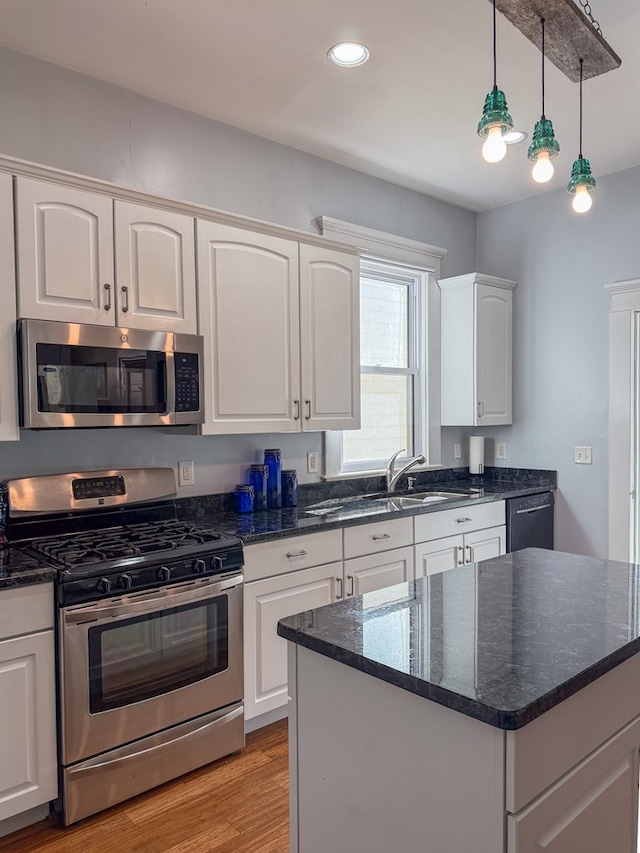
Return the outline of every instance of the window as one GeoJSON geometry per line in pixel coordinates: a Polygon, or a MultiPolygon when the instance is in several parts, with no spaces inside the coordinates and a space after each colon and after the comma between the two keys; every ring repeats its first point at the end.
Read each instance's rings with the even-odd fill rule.
{"type": "Polygon", "coordinates": [[[325,433],[325,477],[330,478],[384,470],[388,457],[405,447],[405,456],[410,458],[422,454],[427,458],[429,467],[440,466],[440,293],[437,282],[440,274],[440,261],[446,250],[414,240],[321,216],[318,221],[323,234],[335,241],[360,246],[361,332],[361,429],[325,433]]]}
{"type": "Polygon", "coordinates": [[[342,437],[341,470],[345,472],[384,468],[387,459],[398,450],[405,448],[404,456],[412,457],[424,451],[425,371],[423,318],[427,273],[393,264],[363,260],[361,264],[360,289],[361,389],[362,428],[358,430],[345,431],[342,437]]]}

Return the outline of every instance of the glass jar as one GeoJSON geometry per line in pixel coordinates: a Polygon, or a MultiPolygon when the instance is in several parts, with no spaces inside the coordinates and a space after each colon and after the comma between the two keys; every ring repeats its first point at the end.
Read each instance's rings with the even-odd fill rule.
{"type": "Polygon", "coordinates": [[[235,488],[236,510],[237,512],[242,513],[252,512],[254,508],[254,487],[251,485],[238,484],[235,488]]]}
{"type": "Polygon", "coordinates": [[[268,469],[267,492],[267,508],[281,508],[281,453],[280,449],[267,449],[264,453],[264,462],[268,469]]]}
{"type": "Polygon", "coordinates": [[[298,489],[297,472],[294,468],[290,470],[283,470],[281,475],[282,489],[282,506],[291,507],[297,506],[298,500],[298,489]]]}
{"type": "Polygon", "coordinates": [[[254,487],[254,511],[263,511],[267,509],[267,494],[268,472],[268,466],[263,464],[252,464],[249,468],[249,483],[254,487]]]}

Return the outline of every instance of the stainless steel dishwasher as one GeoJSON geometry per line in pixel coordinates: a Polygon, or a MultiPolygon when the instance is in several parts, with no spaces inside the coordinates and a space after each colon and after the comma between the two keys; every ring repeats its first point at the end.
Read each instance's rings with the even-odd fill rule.
{"type": "Polygon", "coordinates": [[[507,553],[530,547],[553,549],[554,545],[554,497],[551,490],[543,493],[507,499],[507,553]]]}

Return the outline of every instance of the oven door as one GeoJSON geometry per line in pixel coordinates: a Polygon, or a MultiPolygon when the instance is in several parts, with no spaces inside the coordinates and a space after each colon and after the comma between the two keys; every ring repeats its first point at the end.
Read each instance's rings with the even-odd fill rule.
{"type": "Polygon", "coordinates": [[[165,587],[149,592],[61,609],[60,647],[63,764],[67,765],[242,700],[243,690],[242,650],[242,575],[226,579],[212,578],[165,587]]]}

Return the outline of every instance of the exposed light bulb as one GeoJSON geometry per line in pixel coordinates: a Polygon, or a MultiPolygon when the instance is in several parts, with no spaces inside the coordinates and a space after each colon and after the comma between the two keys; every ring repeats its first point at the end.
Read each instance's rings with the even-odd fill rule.
{"type": "Polygon", "coordinates": [[[505,156],[507,149],[506,145],[502,137],[502,130],[501,126],[495,126],[490,129],[482,148],[482,155],[485,160],[490,163],[495,163],[501,161],[505,156]]]}
{"type": "Polygon", "coordinates": [[[582,185],[577,187],[572,202],[572,208],[577,213],[583,213],[588,211],[592,205],[592,198],[586,186],[582,185]]]}
{"type": "Polygon", "coordinates": [[[551,179],[554,173],[554,168],[547,151],[543,151],[538,154],[536,162],[532,170],[532,176],[535,181],[539,183],[546,183],[551,179]]]}

